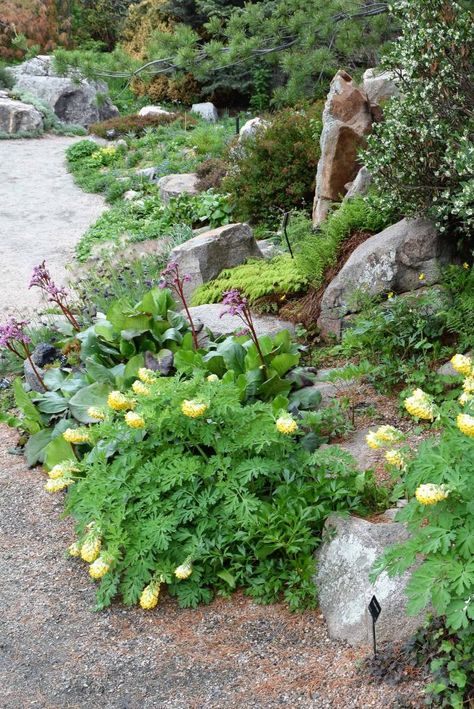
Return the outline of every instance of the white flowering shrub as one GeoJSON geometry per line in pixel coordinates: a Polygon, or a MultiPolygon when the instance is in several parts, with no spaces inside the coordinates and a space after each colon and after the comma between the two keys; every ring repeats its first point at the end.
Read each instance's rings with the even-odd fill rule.
{"type": "Polygon", "coordinates": [[[456,231],[468,235],[474,224],[474,84],[473,77],[474,37],[472,12],[449,0],[398,0],[391,10],[401,22],[402,35],[392,46],[384,62],[384,67],[396,75],[401,95],[384,106],[384,121],[376,125],[361,159],[373,175],[375,187],[381,196],[384,206],[397,209],[408,216],[426,214],[433,218],[440,232],[456,231]]]}

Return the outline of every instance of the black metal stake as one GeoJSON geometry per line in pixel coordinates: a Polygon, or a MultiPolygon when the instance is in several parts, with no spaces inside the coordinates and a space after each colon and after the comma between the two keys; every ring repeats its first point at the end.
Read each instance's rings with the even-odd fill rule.
{"type": "Polygon", "coordinates": [[[373,642],[374,656],[378,655],[377,654],[376,635],[375,627],[376,623],[381,612],[381,608],[380,604],[374,594],[369,604],[368,609],[370,614],[372,618],[372,626],[373,642]]]}
{"type": "Polygon", "coordinates": [[[285,238],[290,254],[291,258],[294,259],[294,257],[291,245],[289,239],[287,231],[287,226],[289,221],[290,213],[291,212],[285,212],[283,216],[282,227],[282,228],[285,238]]]}
{"type": "Polygon", "coordinates": [[[240,131],[240,116],[238,113],[236,116],[235,125],[236,131],[236,135],[239,135],[240,131]]]}

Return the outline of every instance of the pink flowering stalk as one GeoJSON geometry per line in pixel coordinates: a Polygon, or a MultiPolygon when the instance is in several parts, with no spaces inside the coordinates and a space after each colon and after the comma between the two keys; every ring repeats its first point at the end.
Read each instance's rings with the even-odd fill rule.
{"type": "Polygon", "coordinates": [[[248,334],[254,343],[262,363],[262,368],[266,371],[266,365],[264,356],[259,343],[258,337],[256,333],[252,315],[247,299],[236,289],[225,291],[222,303],[225,307],[221,312],[220,317],[226,314],[239,317],[245,326],[245,329],[240,334],[248,334]]]}
{"type": "Polygon", "coordinates": [[[162,272],[159,284],[159,288],[168,288],[176,294],[182,303],[184,308],[191,328],[194,347],[197,351],[199,347],[197,334],[184,291],[184,284],[191,281],[191,276],[187,274],[180,275],[179,270],[179,266],[177,262],[170,262],[162,272]]]}
{"type": "Polygon", "coordinates": [[[80,331],[80,327],[67,302],[68,294],[67,290],[63,287],[58,287],[53,281],[44,261],[42,263],[34,267],[30,283],[28,288],[38,287],[47,295],[50,302],[56,303],[64,315],[76,331],[80,331]]]}
{"type": "Polygon", "coordinates": [[[24,330],[25,326],[27,325],[26,321],[18,321],[11,317],[5,325],[0,325],[0,348],[6,348],[22,360],[27,359],[29,362],[39,382],[46,389],[43,379],[31,357],[30,346],[31,340],[24,330]]]}

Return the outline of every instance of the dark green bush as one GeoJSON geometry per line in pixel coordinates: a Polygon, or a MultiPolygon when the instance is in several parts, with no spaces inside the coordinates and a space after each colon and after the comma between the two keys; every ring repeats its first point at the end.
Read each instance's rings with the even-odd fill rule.
{"type": "Polygon", "coordinates": [[[320,152],[319,145],[320,122],[322,107],[319,102],[306,111],[297,111],[293,109],[285,109],[275,114],[269,127],[261,130],[254,136],[249,138],[242,144],[234,145],[229,151],[230,173],[223,182],[223,188],[231,194],[236,206],[236,214],[240,219],[275,224],[281,219],[281,210],[285,211],[310,205],[313,198],[316,170],[320,152]]]}

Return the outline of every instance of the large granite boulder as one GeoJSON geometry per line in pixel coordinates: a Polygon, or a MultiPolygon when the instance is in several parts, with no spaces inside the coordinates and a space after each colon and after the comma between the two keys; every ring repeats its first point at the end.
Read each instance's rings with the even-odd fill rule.
{"type": "Polygon", "coordinates": [[[205,102],[193,104],[191,108],[191,112],[199,115],[206,121],[213,123],[217,122],[218,118],[218,113],[216,108],[212,102],[205,102]]]}
{"type": "Polygon", "coordinates": [[[33,106],[24,102],[10,98],[5,94],[0,97],[0,131],[9,134],[15,134],[21,132],[32,132],[42,130],[43,126],[43,118],[41,113],[33,106]]]}
{"type": "Polygon", "coordinates": [[[321,155],[317,169],[315,197],[313,211],[313,224],[318,225],[325,219],[332,202],[340,200],[346,193],[345,185],[354,180],[360,167],[357,161],[357,154],[372,126],[372,117],[370,104],[365,94],[345,71],[338,71],[331,83],[330,89],[323,113],[323,126],[320,139],[321,155]]]}
{"type": "MultiPolygon", "coordinates": [[[[238,317],[227,314],[221,316],[224,306],[221,304],[208,304],[206,305],[194,306],[189,309],[194,322],[199,332],[203,332],[208,329],[215,337],[227,336],[242,330],[244,326],[242,322],[238,317]]],[[[273,336],[284,330],[288,330],[293,336],[295,332],[295,327],[293,323],[286,321],[274,316],[253,314],[253,319],[254,325],[258,337],[266,335],[273,336]]],[[[185,311],[182,311],[182,315],[186,315],[185,311]]],[[[200,334],[200,342],[202,342],[202,337],[200,334]]]]}
{"type": "Polygon", "coordinates": [[[374,68],[368,68],[363,75],[363,82],[362,87],[371,105],[380,105],[380,103],[390,98],[398,96],[400,92],[396,82],[396,78],[392,72],[386,71],[381,72],[374,68]]]}
{"type": "Polygon", "coordinates": [[[118,109],[112,104],[107,96],[108,91],[106,83],[83,79],[77,71],[73,71],[67,76],[59,76],[54,68],[52,56],[42,55],[16,66],[7,69],[14,80],[14,89],[32,95],[50,106],[60,121],[66,124],[78,124],[87,127],[92,123],[104,120],[118,115],[118,109]]]}
{"type": "Polygon", "coordinates": [[[198,193],[197,184],[199,179],[196,173],[186,173],[182,174],[172,174],[161,177],[158,181],[161,199],[167,204],[172,198],[177,197],[182,194],[194,195],[198,193]]]}
{"type": "Polygon", "coordinates": [[[318,325],[324,335],[333,334],[340,337],[343,317],[354,311],[350,303],[351,297],[355,290],[360,289],[373,296],[390,292],[402,293],[438,283],[442,268],[449,260],[450,253],[445,240],[437,232],[433,223],[427,219],[419,218],[412,220],[404,219],[369,238],[355,249],[343,267],[325,290],[321,303],[321,309],[318,325]]]}
{"type": "Polygon", "coordinates": [[[384,571],[373,584],[369,581],[369,575],[374,563],[387,548],[408,538],[408,532],[402,524],[393,521],[396,510],[390,510],[372,522],[354,517],[329,516],[324,529],[326,538],[317,555],[317,573],[316,580],[320,608],[327,624],[330,637],[345,641],[354,646],[369,645],[372,641],[372,623],[367,608],[374,594],[382,608],[376,627],[378,641],[401,641],[410,637],[424,623],[425,613],[413,617],[406,614],[407,601],[405,590],[411,572],[390,579],[384,571]]]}
{"type": "Polygon", "coordinates": [[[217,277],[222,270],[239,265],[250,259],[261,259],[262,255],[250,227],[246,224],[236,223],[205,232],[174,248],[170,256],[170,261],[178,263],[181,273],[190,275],[190,280],[186,285],[185,295],[189,298],[198,286],[217,277]]]}

